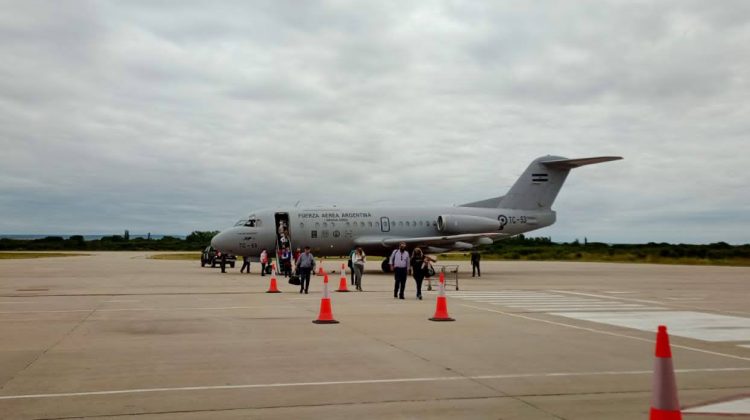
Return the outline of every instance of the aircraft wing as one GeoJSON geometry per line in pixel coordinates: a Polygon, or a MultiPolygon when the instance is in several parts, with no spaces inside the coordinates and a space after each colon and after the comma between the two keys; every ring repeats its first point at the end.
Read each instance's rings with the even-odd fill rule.
{"type": "MultiPolygon", "coordinates": [[[[377,236],[367,236],[356,238],[353,242],[359,246],[371,247],[379,245],[388,248],[396,246],[402,241],[409,245],[445,247],[454,248],[454,246],[463,243],[479,242],[483,238],[489,239],[490,241],[510,236],[509,234],[493,232],[491,233],[466,234],[438,236],[420,237],[377,236]]],[[[463,246],[455,246],[458,248],[463,248],[463,246]]]]}

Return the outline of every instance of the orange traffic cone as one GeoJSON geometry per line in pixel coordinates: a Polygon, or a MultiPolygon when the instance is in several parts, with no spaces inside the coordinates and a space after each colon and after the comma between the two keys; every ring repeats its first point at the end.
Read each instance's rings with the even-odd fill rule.
{"type": "Polygon", "coordinates": [[[340,284],[339,289],[336,290],[336,292],[349,292],[348,288],[347,290],[346,268],[345,264],[342,263],[341,275],[340,280],[340,284]]]}
{"type": "Polygon", "coordinates": [[[682,418],[678,400],[676,383],[673,364],[670,344],[666,326],[660,325],[658,329],[656,342],[654,372],[652,382],[652,399],[650,413],[650,420],[681,420],[682,418]]]}
{"type": "Polygon", "coordinates": [[[269,288],[266,293],[281,293],[277,286],[277,282],[276,275],[275,265],[272,265],[272,271],[269,288]]]}
{"type": "Polygon", "coordinates": [[[445,282],[444,273],[441,271],[439,279],[439,293],[437,299],[436,310],[434,316],[428,320],[435,321],[455,321],[455,319],[449,317],[447,307],[447,300],[445,294],[445,282]]]}
{"type": "Polygon", "coordinates": [[[325,273],[324,269],[323,268],[322,261],[320,261],[319,268],[317,275],[319,276],[323,276],[325,273]]]}
{"type": "Polygon", "coordinates": [[[312,321],[313,323],[318,324],[335,324],[340,323],[333,318],[330,298],[328,288],[328,277],[326,273],[324,276],[323,294],[323,298],[321,300],[320,310],[319,314],[318,319],[312,321]]]}

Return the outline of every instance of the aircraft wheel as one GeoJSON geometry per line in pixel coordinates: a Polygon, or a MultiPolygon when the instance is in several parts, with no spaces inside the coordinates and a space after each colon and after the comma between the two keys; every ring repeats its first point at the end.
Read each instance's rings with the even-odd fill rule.
{"type": "Polygon", "coordinates": [[[384,273],[389,273],[390,271],[390,267],[389,262],[386,258],[385,260],[383,260],[381,264],[381,268],[384,273]]]}

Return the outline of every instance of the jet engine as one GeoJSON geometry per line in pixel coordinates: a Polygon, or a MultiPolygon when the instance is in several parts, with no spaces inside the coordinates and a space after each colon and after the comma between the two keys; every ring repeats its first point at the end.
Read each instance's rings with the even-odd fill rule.
{"type": "Polygon", "coordinates": [[[437,226],[440,233],[448,235],[470,233],[486,233],[500,230],[500,221],[490,218],[478,216],[464,215],[440,215],[437,220],[437,226]]]}

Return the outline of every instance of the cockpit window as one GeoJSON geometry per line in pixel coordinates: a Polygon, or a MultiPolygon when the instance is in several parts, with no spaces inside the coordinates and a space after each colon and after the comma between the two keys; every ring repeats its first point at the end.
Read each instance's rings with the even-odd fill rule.
{"type": "Polygon", "coordinates": [[[234,226],[241,226],[245,225],[248,221],[247,219],[242,219],[238,221],[234,226]]]}
{"type": "Polygon", "coordinates": [[[249,227],[256,227],[257,225],[257,220],[255,219],[249,219],[245,222],[244,226],[249,227]]]}

